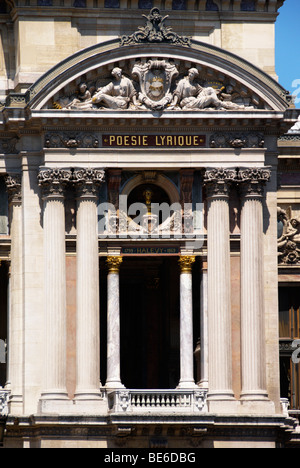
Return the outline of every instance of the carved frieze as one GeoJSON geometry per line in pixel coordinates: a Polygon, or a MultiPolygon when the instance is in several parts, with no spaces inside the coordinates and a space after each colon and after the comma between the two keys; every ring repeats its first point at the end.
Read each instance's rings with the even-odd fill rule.
{"type": "Polygon", "coordinates": [[[96,135],[80,132],[82,133],[74,133],[58,132],[56,133],[50,133],[46,134],[45,139],[45,147],[48,148],[99,148],[99,141],[96,135]]]}
{"type": "Polygon", "coordinates": [[[213,148],[264,148],[264,137],[262,133],[220,133],[220,132],[212,135],[210,139],[210,147],[213,148]]]}
{"type": "Polygon", "coordinates": [[[18,142],[18,138],[4,138],[0,137],[0,154],[14,154],[17,152],[16,147],[16,146],[18,142]]]}
{"type": "MultiPolygon", "coordinates": [[[[237,111],[257,108],[260,104],[259,99],[252,94],[248,95],[244,88],[237,83],[233,87],[230,83],[230,78],[224,77],[222,83],[210,74],[202,73],[195,67],[189,68],[183,63],[175,64],[173,60],[166,58],[164,59],[140,59],[132,66],[128,62],[123,68],[115,67],[111,72],[112,79],[101,77],[81,83],[71,93],[55,97],[52,107],[58,110],[64,109],[71,110],[95,111],[108,109],[120,111],[129,110],[140,111],[149,109],[153,111],[178,110],[199,111],[205,109],[211,109],[227,111],[233,110],[237,111]]],[[[253,136],[248,135],[247,143],[250,147],[261,142],[253,136]]]]}

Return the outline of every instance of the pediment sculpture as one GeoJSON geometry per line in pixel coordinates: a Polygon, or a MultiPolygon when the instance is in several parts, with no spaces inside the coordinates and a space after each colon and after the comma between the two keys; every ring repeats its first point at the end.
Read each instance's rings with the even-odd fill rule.
{"type": "Polygon", "coordinates": [[[199,111],[204,109],[223,110],[245,110],[257,107],[258,101],[253,97],[242,103],[246,92],[239,92],[229,83],[217,83],[218,86],[211,86],[207,80],[201,79],[199,70],[193,67],[182,73],[174,62],[168,59],[145,59],[136,61],[130,71],[125,74],[123,69],[116,67],[111,72],[112,80],[102,86],[98,86],[99,80],[92,82],[82,82],[70,96],[62,96],[53,102],[53,107],[57,109],[80,110],[114,110],[118,111],[127,110],[139,111],[144,110],[160,111],[169,110],[180,110],[199,111]]]}
{"type": "Polygon", "coordinates": [[[147,42],[150,43],[163,43],[163,42],[183,45],[184,46],[191,46],[191,39],[188,37],[183,37],[179,35],[172,31],[172,28],[165,26],[165,22],[169,16],[168,15],[164,17],[160,14],[160,10],[157,8],[152,8],[148,16],[142,15],[146,20],[146,25],[143,27],[139,27],[137,31],[131,35],[127,36],[122,36],[121,41],[121,46],[143,43],[147,42]]]}

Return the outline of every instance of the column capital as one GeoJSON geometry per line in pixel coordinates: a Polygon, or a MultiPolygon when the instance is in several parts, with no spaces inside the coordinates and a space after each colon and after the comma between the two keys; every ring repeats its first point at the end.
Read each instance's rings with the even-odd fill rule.
{"type": "Polygon", "coordinates": [[[192,270],[192,266],[195,261],[195,256],[181,256],[178,261],[180,267],[181,273],[190,273],[192,270]]]}
{"type": "Polygon", "coordinates": [[[109,273],[118,273],[122,262],[123,262],[123,258],[119,256],[111,256],[107,257],[106,263],[108,267],[109,273]]]}
{"type": "Polygon", "coordinates": [[[269,168],[264,167],[262,168],[239,168],[238,175],[237,179],[239,184],[240,190],[241,195],[245,198],[262,198],[265,184],[270,180],[271,172],[269,168]]]}
{"type": "Polygon", "coordinates": [[[38,178],[38,182],[43,191],[44,198],[51,197],[63,197],[66,184],[71,181],[72,177],[72,171],[69,169],[62,169],[54,168],[56,169],[47,168],[43,168],[39,170],[38,178]]]}
{"type": "Polygon", "coordinates": [[[10,173],[5,176],[5,181],[8,194],[9,203],[15,203],[13,204],[21,203],[22,199],[21,186],[21,174],[17,173],[10,173]]]}
{"type": "Polygon", "coordinates": [[[228,168],[230,169],[222,168],[213,168],[205,170],[203,181],[206,187],[207,193],[208,198],[228,198],[230,185],[235,181],[236,181],[237,173],[236,169],[228,168]]]}
{"type": "Polygon", "coordinates": [[[105,171],[101,169],[83,168],[75,168],[73,172],[73,180],[74,184],[77,189],[79,197],[97,197],[97,187],[104,181],[105,175],[105,171]]]}

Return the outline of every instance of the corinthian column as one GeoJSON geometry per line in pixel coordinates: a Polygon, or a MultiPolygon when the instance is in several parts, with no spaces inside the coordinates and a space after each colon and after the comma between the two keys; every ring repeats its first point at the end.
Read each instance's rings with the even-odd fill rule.
{"type": "Polygon", "coordinates": [[[40,171],[38,176],[39,184],[43,192],[44,207],[43,216],[44,240],[44,316],[44,335],[45,345],[44,378],[44,388],[42,392],[42,409],[50,408],[44,400],[64,400],[68,399],[66,387],[66,277],[65,254],[65,221],[64,198],[64,190],[71,177],[71,170],[49,169],[45,168],[40,171]]]}
{"type": "Polygon", "coordinates": [[[107,292],[108,296],[107,303],[107,375],[106,388],[119,388],[123,387],[120,376],[120,303],[119,280],[119,271],[123,258],[115,256],[107,257],[108,274],[107,283],[107,292]]]}
{"type": "Polygon", "coordinates": [[[261,411],[261,406],[258,401],[267,402],[266,379],[265,346],[264,319],[263,244],[263,209],[262,205],[264,186],[270,177],[270,171],[266,168],[255,169],[239,169],[240,192],[242,200],[241,219],[241,343],[242,375],[242,389],[241,396],[242,406],[246,407],[248,402],[257,402],[251,405],[251,411],[261,411]]]}
{"type": "Polygon", "coordinates": [[[95,401],[100,399],[100,331],[99,308],[99,267],[97,213],[98,187],[104,178],[104,171],[95,169],[75,169],[73,175],[75,185],[77,189],[77,278],[76,286],[77,314],[76,332],[77,344],[76,360],[77,366],[75,400],[95,401]]]}
{"type": "Polygon", "coordinates": [[[192,289],[192,265],[195,261],[195,256],[183,256],[179,258],[180,272],[180,380],[178,388],[194,388],[196,385],[194,380],[193,343],[193,312],[192,289]]]}
{"type": "Polygon", "coordinates": [[[10,258],[11,256],[10,297],[9,324],[9,348],[8,371],[8,378],[11,390],[10,399],[9,398],[10,413],[19,415],[23,413],[23,337],[23,312],[22,301],[23,297],[22,284],[22,208],[21,177],[19,174],[10,174],[5,177],[10,209],[10,225],[11,247],[10,258]]]}
{"type": "Polygon", "coordinates": [[[229,189],[236,176],[236,171],[232,169],[208,169],[205,174],[204,181],[207,192],[207,219],[208,279],[208,299],[209,361],[209,388],[208,399],[210,412],[214,411],[227,413],[233,410],[232,403],[236,403],[232,388],[232,361],[231,338],[231,298],[230,291],[231,287],[230,268],[230,238],[229,215],[229,189]]]}

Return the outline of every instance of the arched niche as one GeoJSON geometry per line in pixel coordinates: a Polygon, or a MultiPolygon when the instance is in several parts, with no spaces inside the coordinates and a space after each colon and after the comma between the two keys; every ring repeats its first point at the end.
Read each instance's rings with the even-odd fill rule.
{"type": "Polygon", "coordinates": [[[140,185],[151,184],[156,185],[161,188],[165,191],[170,201],[170,204],[180,203],[180,196],[179,191],[175,184],[167,177],[165,175],[153,172],[152,175],[148,173],[148,177],[145,177],[145,173],[141,173],[136,175],[127,181],[123,187],[120,194],[129,197],[130,193],[140,185]]]}

